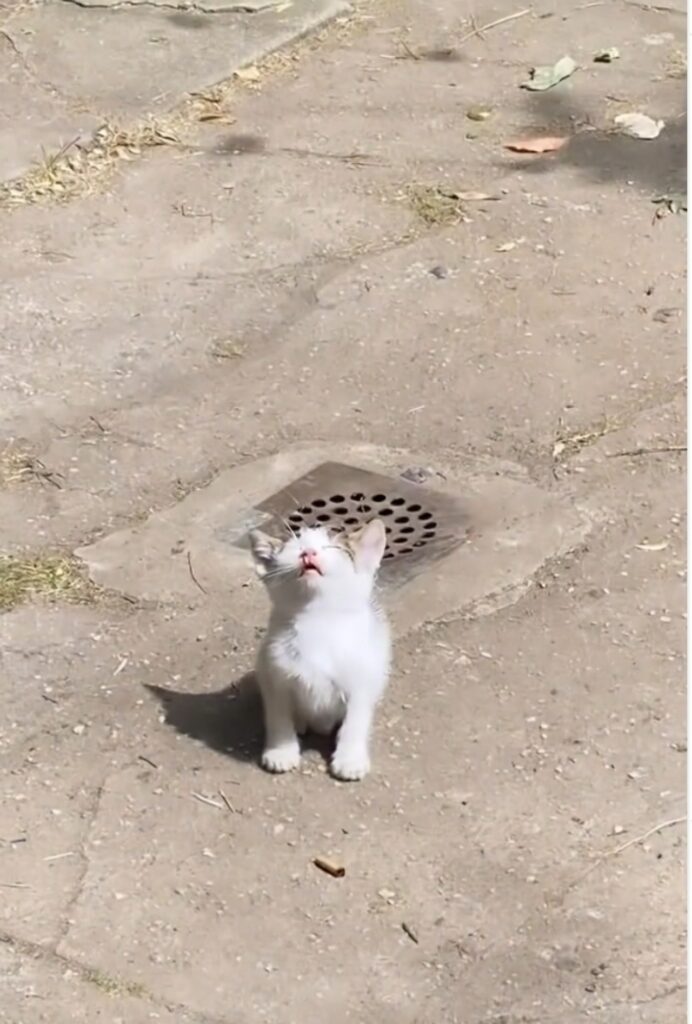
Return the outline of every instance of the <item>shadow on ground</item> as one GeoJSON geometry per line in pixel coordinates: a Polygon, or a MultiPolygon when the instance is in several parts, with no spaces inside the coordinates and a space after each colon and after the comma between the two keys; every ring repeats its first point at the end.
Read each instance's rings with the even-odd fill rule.
{"type": "MultiPolygon", "coordinates": [[[[178,691],[150,684],[144,684],[146,689],[159,701],[165,711],[165,723],[181,734],[202,742],[211,749],[243,762],[259,762],[264,734],[261,698],[254,674],[250,671],[228,687],[212,693],[194,693],[178,691]]],[[[301,738],[302,751],[317,751],[327,762],[333,750],[335,736],[325,737],[309,734],[301,738]]]]}
{"type": "Polygon", "coordinates": [[[261,700],[254,673],[247,673],[240,680],[221,690],[211,693],[196,693],[182,692],[145,683],[147,690],[157,698],[164,710],[166,723],[179,733],[200,741],[210,748],[244,762],[258,760],[261,752],[263,731],[261,700]]]}
{"type": "Polygon", "coordinates": [[[549,134],[573,135],[568,145],[552,157],[521,159],[514,160],[513,169],[526,174],[540,175],[554,170],[556,163],[571,165],[599,183],[607,183],[617,180],[629,182],[657,194],[686,192],[687,170],[687,121],[684,93],[677,113],[673,111],[662,115],[667,124],[656,140],[635,139],[612,131],[589,130],[589,114],[576,103],[573,96],[558,89],[550,92],[527,94],[532,123],[522,132],[526,136],[549,134]]]}

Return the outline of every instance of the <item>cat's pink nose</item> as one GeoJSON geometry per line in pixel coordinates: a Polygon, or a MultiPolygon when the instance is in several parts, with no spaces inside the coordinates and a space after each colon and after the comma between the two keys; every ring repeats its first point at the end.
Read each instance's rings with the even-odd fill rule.
{"type": "Polygon", "coordinates": [[[317,552],[313,549],[309,549],[301,552],[300,558],[304,561],[310,562],[314,561],[317,557],[317,552]]]}

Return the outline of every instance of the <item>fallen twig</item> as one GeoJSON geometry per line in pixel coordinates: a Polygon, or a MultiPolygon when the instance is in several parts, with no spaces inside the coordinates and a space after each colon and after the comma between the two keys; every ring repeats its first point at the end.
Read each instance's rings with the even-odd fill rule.
{"type": "Polygon", "coordinates": [[[195,574],[192,566],[191,555],[190,550],[187,553],[187,562],[191,579],[200,590],[202,592],[206,594],[208,593],[203,585],[200,583],[195,574]]]}
{"type": "Polygon", "coordinates": [[[683,823],[687,821],[687,814],[680,817],[664,821],[649,829],[641,835],[634,837],[613,850],[606,852],[601,859],[614,856],[622,852],[629,847],[644,841],[650,836],[666,828],[674,826],[683,823]]]}
{"type": "Polygon", "coordinates": [[[649,448],[643,447],[635,449],[616,452],[607,454],[607,458],[624,457],[633,457],[651,454],[674,453],[682,453],[687,451],[687,445],[673,445],[671,446],[666,446],[649,448]]]}
{"type": "Polygon", "coordinates": [[[224,805],[216,801],[201,794],[196,792],[192,792],[192,797],[203,803],[218,809],[224,809],[224,805]]]}
{"type": "Polygon", "coordinates": [[[415,943],[416,945],[420,943],[417,935],[414,931],[406,922],[402,922],[401,927],[403,931],[411,941],[415,943]]]}
{"type": "Polygon", "coordinates": [[[226,806],[231,813],[236,813],[236,810],[224,792],[219,788],[218,792],[226,806]]]}
{"type": "Polygon", "coordinates": [[[527,8],[522,10],[495,20],[491,22],[481,26],[474,25],[473,29],[465,35],[459,40],[459,45],[471,38],[475,36],[483,37],[483,33],[491,29],[522,17],[532,12],[532,8],[527,8]]]}
{"type": "Polygon", "coordinates": [[[160,767],[155,762],[146,756],[140,754],[137,758],[150,766],[155,769],[157,769],[160,767]]]}
{"type": "Polygon", "coordinates": [[[686,12],[678,8],[666,5],[651,4],[646,2],[643,0],[625,0],[626,5],[649,11],[653,11],[659,13],[670,13],[685,16],[686,12]]]}

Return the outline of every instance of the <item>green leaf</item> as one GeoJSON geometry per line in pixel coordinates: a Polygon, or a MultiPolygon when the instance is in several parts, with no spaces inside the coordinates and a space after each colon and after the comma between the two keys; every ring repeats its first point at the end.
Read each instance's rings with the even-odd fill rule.
{"type": "Polygon", "coordinates": [[[523,83],[520,87],[533,91],[544,91],[551,88],[560,82],[572,75],[577,68],[576,62],[570,56],[565,56],[552,65],[539,66],[531,69],[529,79],[523,83]]]}

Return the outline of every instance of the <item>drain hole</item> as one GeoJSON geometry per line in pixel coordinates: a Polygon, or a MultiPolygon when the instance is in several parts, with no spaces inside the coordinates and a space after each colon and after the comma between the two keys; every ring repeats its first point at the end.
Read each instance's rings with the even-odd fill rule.
{"type": "Polygon", "coordinates": [[[391,505],[394,506],[401,506],[405,504],[405,500],[402,498],[398,497],[391,500],[391,505]]]}
{"type": "Polygon", "coordinates": [[[408,507],[408,511],[412,513],[421,511],[422,506],[418,504],[413,504],[409,506],[408,507]]]}
{"type": "Polygon", "coordinates": [[[395,523],[400,524],[406,524],[410,521],[408,516],[400,516],[395,518],[395,523]]]}
{"type": "Polygon", "coordinates": [[[362,504],[357,507],[356,511],[363,513],[369,513],[371,510],[371,506],[363,504],[362,504]]]}
{"type": "Polygon", "coordinates": [[[293,513],[288,516],[290,522],[300,525],[303,521],[302,515],[299,513],[293,513]]]}
{"type": "Polygon", "coordinates": [[[310,515],[312,511],[312,509],[309,505],[305,507],[301,508],[298,510],[299,514],[306,515],[310,515]]]}
{"type": "Polygon", "coordinates": [[[424,521],[432,519],[432,513],[428,512],[423,512],[418,516],[419,520],[420,520],[424,521]]]}
{"type": "MultiPolygon", "coordinates": [[[[409,534],[407,535],[414,534],[415,530],[412,526],[408,526],[406,527],[402,527],[401,531],[399,531],[403,534],[409,534]]],[[[424,536],[428,536],[425,533],[424,536]]],[[[431,533],[430,536],[434,536],[431,533]]]]}
{"type": "Polygon", "coordinates": [[[379,515],[382,516],[390,516],[393,514],[392,510],[388,508],[384,508],[379,511],[379,515]]]}
{"type": "Polygon", "coordinates": [[[402,548],[399,550],[399,554],[405,554],[412,553],[413,549],[414,548],[408,547],[406,548],[402,548]]]}
{"type": "Polygon", "coordinates": [[[394,539],[393,543],[398,544],[403,544],[407,542],[407,538],[405,537],[398,537],[394,539]]]}
{"type": "Polygon", "coordinates": [[[365,495],[359,492],[351,494],[351,500],[356,502],[360,502],[365,500],[365,495]]]}
{"type": "Polygon", "coordinates": [[[419,548],[425,546],[426,542],[425,540],[421,540],[413,542],[413,547],[415,548],[419,548]]]}
{"type": "Polygon", "coordinates": [[[377,493],[379,494],[377,494],[373,495],[371,500],[374,502],[382,502],[386,501],[386,495],[377,493]]]}
{"type": "Polygon", "coordinates": [[[338,507],[333,510],[335,514],[343,516],[348,514],[348,510],[347,508],[342,506],[343,507],[338,507]]]}
{"type": "Polygon", "coordinates": [[[327,502],[324,500],[319,498],[314,500],[312,504],[314,508],[322,508],[326,507],[327,502]]]}
{"type": "Polygon", "coordinates": [[[390,559],[394,557],[393,553],[391,552],[386,552],[383,557],[383,559],[390,559]]]}
{"type": "Polygon", "coordinates": [[[436,536],[435,535],[434,531],[425,531],[422,536],[426,540],[432,539],[436,536]]]}
{"type": "Polygon", "coordinates": [[[346,500],[343,495],[334,495],[329,499],[331,503],[336,504],[341,504],[346,500]]]}
{"type": "Polygon", "coordinates": [[[331,518],[329,514],[321,514],[316,517],[316,518],[318,522],[326,523],[330,521],[330,517],[331,518]]]}
{"type": "Polygon", "coordinates": [[[353,525],[358,525],[359,521],[357,518],[353,517],[349,517],[344,520],[345,524],[350,526],[353,525]]]}

